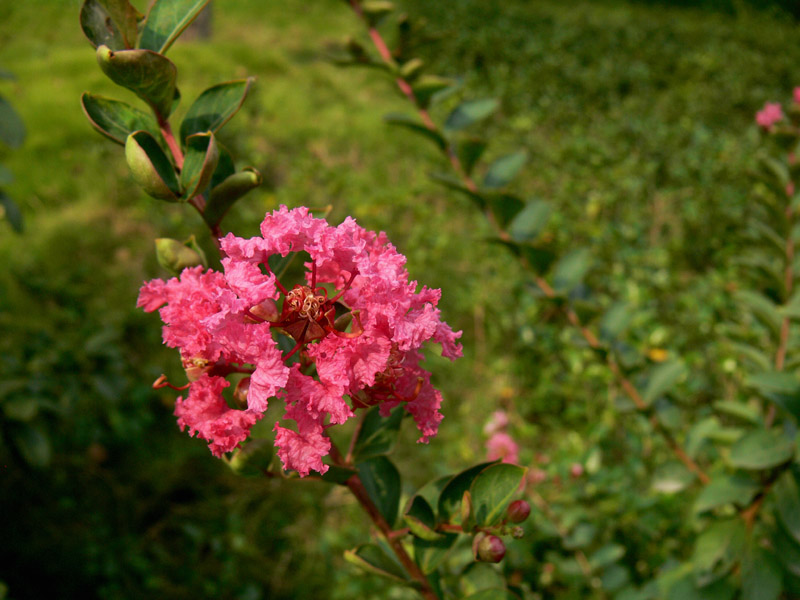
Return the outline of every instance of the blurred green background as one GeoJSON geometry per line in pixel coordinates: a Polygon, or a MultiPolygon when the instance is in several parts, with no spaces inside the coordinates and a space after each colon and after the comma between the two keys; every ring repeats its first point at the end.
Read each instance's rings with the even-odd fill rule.
{"type": "MultiPolygon", "coordinates": [[[[178,354],[161,347],[159,318],[134,309],[142,280],[163,275],[155,261],[152,238],[204,231],[196,214],[145,197],[131,181],[120,148],[93,132],[80,110],[79,96],[85,90],[139,103],[104,77],[78,25],[79,0],[31,0],[0,3],[0,68],[17,76],[0,87],[27,124],[27,140],[19,150],[0,149],[0,160],[16,177],[5,189],[23,209],[26,230],[18,236],[0,219],[0,577],[11,598],[389,598],[382,581],[356,577],[341,552],[368,536],[361,517],[346,495],[323,484],[238,479],[199,442],[179,432],[171,413],[174,396],[149,387],[162,371],[180,381],[178,354]]],[[[748,172],[758,139],[752,116],[767,100],[786,99],[799,76],[800,51],[791,3],[697,2],[402,0],[409,14],[426,18],[428,37],[418,50],[435,72],[463,78],[463,97],[497,96],[502,112],[482,127],[492,138],[491,157],[523,147],[531,159],[517,186],[526,196],[548,199],[556,207],[551,232],[559,247],[589,246],[595,258],[589,287],[606,307],[616,298],[636,307],[628,343],[637,357],[657,349],[684,356],[698,375],[684,383],[697,397],[718,398],[728,376],[726,349],[712,340],[733,310],[724,286],[735,277],[751,183],[748,172]]],[[[374,72],[337,68],[325,57],[334,44],[361,27],[339,0],[215,0],[211,40],[181,40],[170,50],[184,101],[177,117],[202,90],[219,81],[252,75],[258,80],[243,109],[221,134],[240,164],[252,164],[266,176],[264,186],[244,199],[223,224],[241,236],[254,235],[265,212],[280,205],[333,206],[332,223],[352,214],[367,229],[384,230],[407,259],[412,278],[443,291],[442,309],[449,324],[464,331],[465,358],[453,364],[433,358],[429,366],[445,396],[441,434],[428,446],[417,446],[408,430],[398,457],[407,494],[431,477],[458,469],[484,456],[483,424],[498,407],[509,411],[525,464],[539,464],[554,481],[574,462],[594,463],[588,476],[612,498],[607,536],[622,535],[650,558],[643,567],[632,554],[630,572],[644,580],[681,544],[679,532],[666,532],[678,506],[653,492],[647,476],[651,450],[609,400],[609,375],[542,306],[516,262],[500,248],[487,244],[488,226],[466,201],[435,186],[426,176],[440,159],[416,138],[382,123],[384,113],[409,110],[390,83],[374,72]],[[676,542],[658,546],[671,533],[676,542]]],[[[549,533],[534,531],[513,546],[507,566],[537,587],[549,533]]],[[[551,488],[579,504],[587,490],[551,488]]],[[[566,597],[543,584],[543,597],[566,597]]]]}

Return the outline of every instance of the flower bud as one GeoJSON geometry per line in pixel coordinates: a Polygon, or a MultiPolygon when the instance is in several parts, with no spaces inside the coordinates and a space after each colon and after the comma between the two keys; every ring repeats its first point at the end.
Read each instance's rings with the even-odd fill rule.
{"type": "Polygon", "coordinates": [[[246,409],[248,405],[247,402],[247,398],[251,381],[251,377],[245,377],[238,382],[234,392],[234,399],[237,406],[241,409],[246,409]]]}
{"type": "Polygon", "coordinates": [[[510,504],[507,510],[509,520],[514,523],[522,523],[529,517],[531,510],[530,504],[524,500],[516,500],[510,504]]]}
{"type": "Polygon", "coordinates": [[[583,465],[579,463],[573,463],[570,468],[570,476],[575,479],[579,478],[583,475],[584,471],[583,465]]]}
{"type": "Polygon", "coordinates": [[[193,249],[176,240],[168,238],[158,238],[155,241],[157,259],[160,265],[172,273],[177,274],[186,268],[201,265],[203,264],[203,259],[201,255],[193,249]]]}
{"type": "Polygon", "coordinates": [[[524,535],[524,530],[521,526],[516,526],[511,529],[511,534],[514,539],[520,539],[525,536],[524,535]]]}
{"type": "MultiPolygon", "coordinates": [[[[477,544],[476,556],[478,561],[496,563],[501,561],[505,555],[506,551],[505,545],[499,537],[494,535],[485,535],[477,544]]],[[[475,546],[474,541],[472,546],[475,546]]]]}

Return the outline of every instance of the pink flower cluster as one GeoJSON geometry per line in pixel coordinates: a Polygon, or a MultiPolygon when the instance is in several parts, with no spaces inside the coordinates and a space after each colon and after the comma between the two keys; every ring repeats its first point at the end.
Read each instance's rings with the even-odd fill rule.
{"type": "Polygon", "coordinates": [[[504,462],[509,463],[517,463],[519,460],[519,446],[511,436],[507,432],[507,428],[509,424],[508,415],[503,411],[495,411],[490,419],[484,427],[484,433],[489,436],[486,446],[488,460],[495,460],[500,459],[504,462]]]}
{"type": "Polygon", "coordinates": [[[758,125],[765,129],[769,128],[774,124],[783,119],[783,112],[780,103],[766,103],[763,109],[756,114],[756,121],[758,125]]]}
{"type": "Polygon", "coordinates": [[[442,395],[430,384],[430,374],[420,367],[422,344],[430,339],[440,344],[443,356],[454,359],[462,355],[457,333],[441,320],[437,305],[441,293],[408,280],[404,257],[389,243],[385,235],[366,231],[350,217],[336,228],[310,214],[307,208],[281,208],[263,219],[260,237],[245,239],[229,234],[221,240],[223,273],[197,267],[184,270],[178,279],[147,281],[140,291],[138,305],[148,312],[160,309],[165,344],[179,349],[191,382],[188,397],[178,399],[175,412],[180,426],[206,440],[216,457],[233,450],[248,437],[251,428],[265,413],[270,399],[279,398],[286,404],[284,419],[295,421],[293,429],[276,423],[275,444],[284,467],[305,476],[312,470],[323,473],[329,468],[322,460],[332,447],[324,429],[349,420],[357,409],[378,404],[383,415],[402,403],[413,418],[424,442],[437,433],[442,395]],[[305,281],[287,290],[268,266],[269,257],[299,252],[307,253],[305,281]],[[243,372],[250,377],[237,395],[241,407],[231,408],[222,393],[229,385],[226,376],[243,372]],[[290,351],[281,352],[276,336],[282,335],[294,345],[290,351]]]}

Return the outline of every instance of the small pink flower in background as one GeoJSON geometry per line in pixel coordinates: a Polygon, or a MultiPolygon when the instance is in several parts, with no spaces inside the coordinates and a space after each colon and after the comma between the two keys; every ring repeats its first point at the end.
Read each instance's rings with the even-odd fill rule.
{"type": "Polygon", "coordinates": [[[793,99],[796,104],[800,104],[800,86],[793,88],[793,99]]]}
{"type": "Polygon", "coordinates": [[[570,467],[570,476],[576,479],[581,477],[584,472],[584,468],[582,464],[578,463],[572,463],[570,467]]]}
{"type": "Polygon", "coordinates": [[[509,463],[517,463],[519,460],[519,446],[510,435],[504,432],[495,432],[489,439],[486,446],[487,450],[487,456],[488,460],[495,460],[500,459],[504,462],[509,463]]]}
{"type": "Polygon", "coordinates": [[[785,192],[788,197],[792,197],[794,195],[795,191],[795,183],[790,181],[786,186],[785,192]]]}
{"type": "Polygon", "coordinates": [[[756,121],[758,125],[765,129],[767,129],[777,122],[783,119],[783,114],[781,106],[779,103],[766,103],[763,109],[756,114],[756,121]]]}
{"type": "Polygon", "coordinates": [[[366,231],[349,218],[336,228],[311,215],[307,208],[282,208],[265,216],[260,237],[245,239],[230,234],[221,240],[224,274],[199,267],[184,270],[179,279],[148,281],[140,291],[138,305],[148,312],[160,309],[165,344],[179,349],[191,383],[187,399],[178,398],[176,409],[179,425],[206,440],[215,456],[232,451],[248,437],[251,426],[264,415],[272,398],[281,398],[286,406],[284,418],[295,422],[292,428],[275,423],[277,453],[285,467],[305,476],[312,470],[324,473],[328,468],[321,460],[330,450],[330,439],[323,433],[327,427],[347,421],[357,409],[379,404],[384,415],[395,406],[403,404],[421,430],[420,442],[426,442],[439,431],[441,395],[430,383],[430,373],[421,368],[423,343],[431,340],[442,345],[442,355],[453,360],[461,355],[460,334],[441,320],[437,305],[441,293],[409,281],[404,258],[388,241],[385,235],[366,231]],[[303,251],[309,255],[304,281],[288,290],[268,268],[269,257],[303,251]],[[251,375],[244,410],[229,408],[221,393],[229,384],[226,377],[237,372],[251,375]],[[285,352],[278,347],[276,332],[294,344],[285,352]],[[350,327],[339,322],[346,316],[350,327]],[[297,363],[286,365],[294,356],[297,363]]]}
{"type": "Polygon", "coordinates": [[[528,482],[534,485],[539,484],[543,482],[547,479],[547,474],[544,470],[537,468],[533,468],[529,470],[527,477],[528,482]]]}
{"type": "Polygon", "coordinates": [[[494,412],[485,425],[483,430],[486,435],[490,436],[499,431],[504,431],[507,427],[509,423],[508,415],[505,411],[499,410],[494,412]]]}

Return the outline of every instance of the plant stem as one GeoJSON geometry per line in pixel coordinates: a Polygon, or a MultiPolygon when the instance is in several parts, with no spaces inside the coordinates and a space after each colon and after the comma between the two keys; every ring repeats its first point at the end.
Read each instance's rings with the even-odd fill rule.
{"type": "MultiPolygon", "coordinates": [[[[406,551],[401,542],[395,534],[390,526],[371,499],[358,475],[356,473],[345,483],[353,495],[381,533],[392,550],[408,573],[417,583],[417,589],[425,600],[439,600],[426,576],[406,551]]],[[[334,464],[338,466],[348,466],[331,440],[331,448],[330,455],[334,464]]]]}
{"type": "MultiPolygon", "coordinates": [[[[650,421],[654,428],[665,440],[672,451],[687,468],[698,476],[699,480],[705,485],[711,480],[700,466],[684,451],[672,435],[655,416],[651,414],[650,421]]],[[[606,361],[608,366],[617,382],[631,399],[639,412],[650,413],[649,408],[633,385],[624,375],[613,357],[608,353],[606,361]]],[[[348,0],[352,9],[366,25],[371,39],[383,62],[392,69],[396,66],[388,47],[378,31],[367,23],[358,0],[348,0]]],[[[395,79],[399,89],[415,107],[425,127],[438,135],[443,135],[425,108],[421,106],[408,81],[399,76],[395,79]]],[[[452,146],[448,146],[447,155],[453,169],[470,192],[478,194],[478,186],[465,170],[452,146]]],[[[569,322],[578,329],[592,349],[600,349],[602,345],[592,331],[582,324],[577,314],[571,307],[567,306],[564,310],[569,322]]],[[[485,208],[484,215],[500,239],[505,242],[513,242],[507,231],[503,229],[489,208],[485,208]]],[[[534,282],[548,298],[555,298],[557,294],[544,278],[537,277],[534,282]]],[[[519,258],[524,266],[532,271],[531,266],[524,256],[519,258]]]]}

